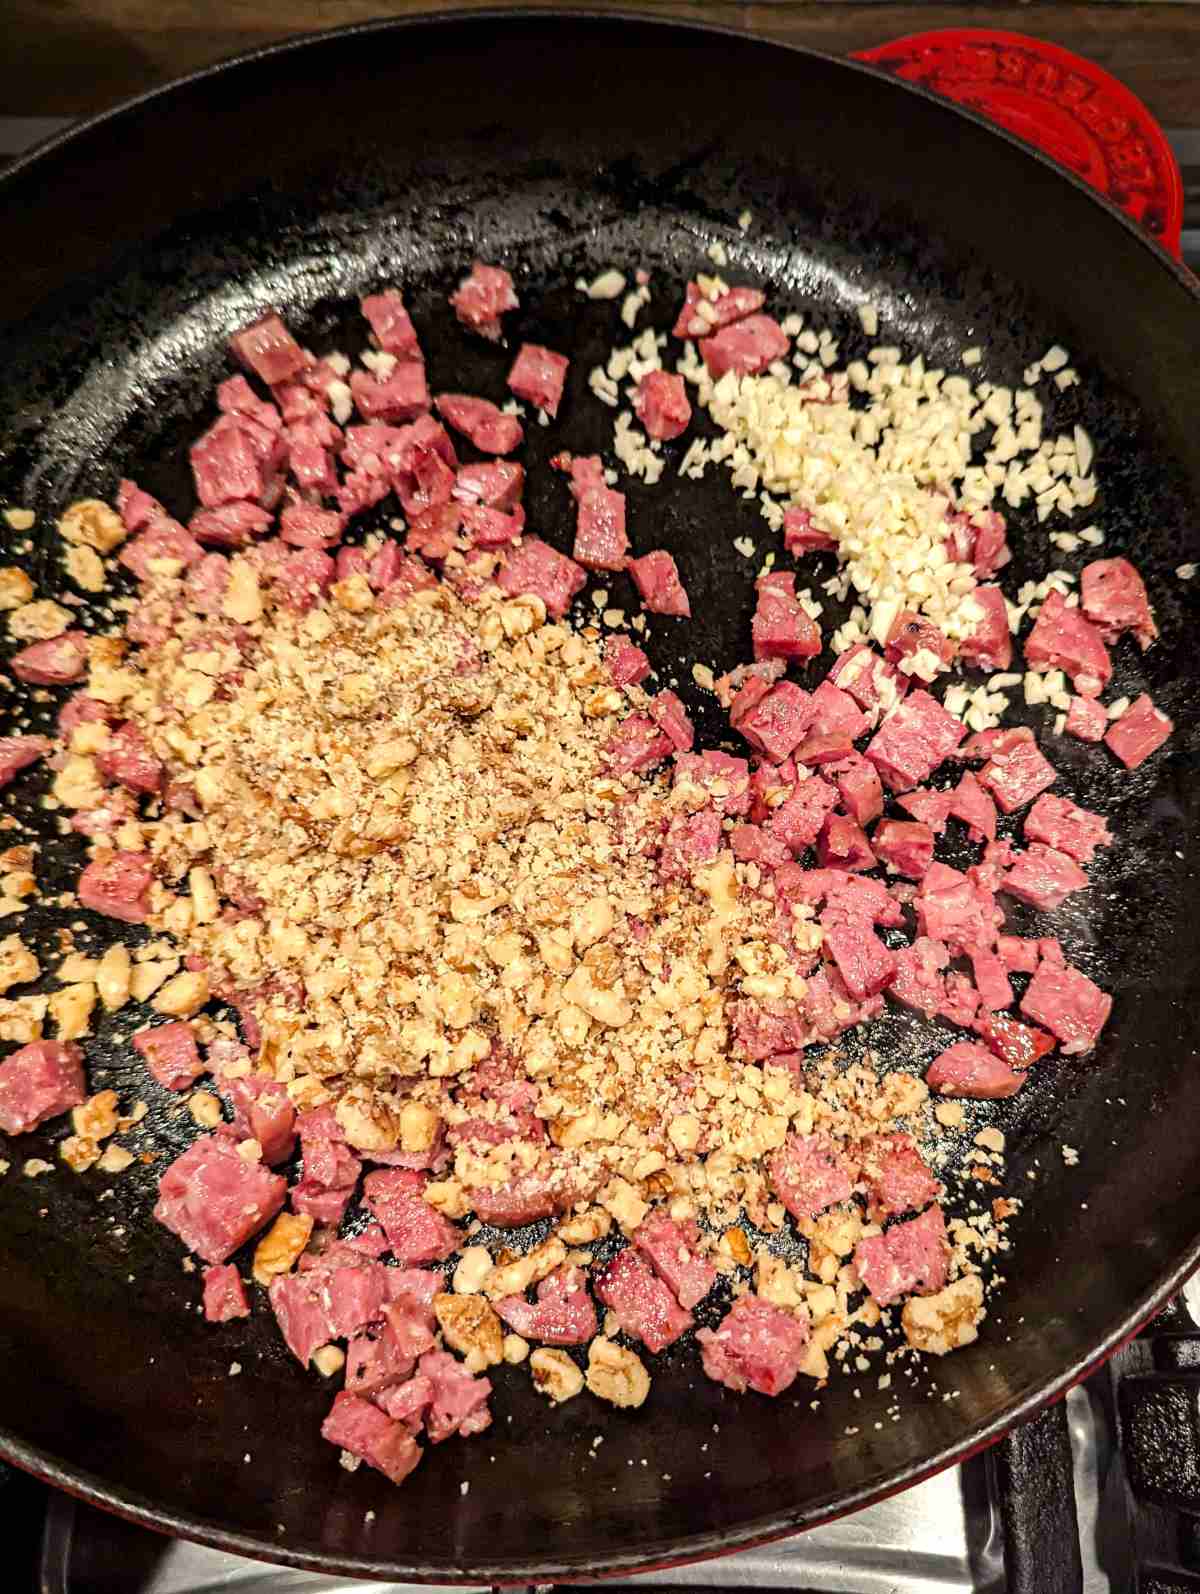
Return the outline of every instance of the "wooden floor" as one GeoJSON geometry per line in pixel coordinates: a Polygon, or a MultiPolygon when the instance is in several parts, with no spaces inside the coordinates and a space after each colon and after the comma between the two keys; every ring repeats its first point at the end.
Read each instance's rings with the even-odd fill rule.
{"type": "MultiPolygon", "coordinates": [[[[5,46],[0,51],[0,104],[6,116],[82,115],[229,55],[293,34],[394,14],[438,9],[432,0],[214,0],[3,0],[5,46]]],[[[822,0],[777,0],[770,4],[732,4],[725,0],[629,0],[629,7],[661,15],[708,19],[828,52],[841,54],[931,27],[986,26],[1033,34],[1063,44],[1103,65],[1128,84],[1166,127],[1200,127],[1200,4],[956,4],[826,3],[822,0]]],[[[610,0],[591,0],[591,10],[613,9],[610,0]]],[[[466,0],[477,8],[497,0],[466,0]]]]}

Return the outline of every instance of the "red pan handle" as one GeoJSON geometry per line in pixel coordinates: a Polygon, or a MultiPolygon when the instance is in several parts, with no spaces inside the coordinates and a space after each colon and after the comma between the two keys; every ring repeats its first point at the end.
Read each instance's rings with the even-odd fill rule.
{"type": "Polygon", "coordinates": [[[981,114],[1043,151],[1123,208],[1175,259],[1180,259],[1184,193],[1179,169],[1166,137],[1144,104],[1113,76],[1091,62],[1059,46],[1019,34],[986,29],[948,29],[919,33],[858,53],[855,57],[937,92],[981,114]]]}

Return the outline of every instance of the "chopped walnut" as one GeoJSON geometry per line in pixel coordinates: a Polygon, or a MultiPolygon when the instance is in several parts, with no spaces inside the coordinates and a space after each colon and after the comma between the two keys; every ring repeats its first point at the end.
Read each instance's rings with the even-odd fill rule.
{"type": "Polygon", "coordinates": [[[255,1249],[252,1270],[254,1280],[264,1287],[275,1277],[290,1271],[307,1245],[314,1226],[312,1216],[281,1212],[265,1235],[260,1239],[255,1249]]]}
{"type": "Polygon", "coordinates": [[[433,1309],[446,1343],[465,1357],[469,1368],[475,1372],[499,1363],[503,1356],[503,1326],[491,1306],[481,1296],[439,1293],[433,1297],[433,1309]]]}
{"type": "Polygon", "coordinates": [[[86,756],[69,754],[56,774],[51,788],[54,798],[67,809],[86,809],[98,807],[104,801],[104,787],[94,760],[86,756]]]}
{"type": "Polygon", "coordinates": [[[584,1375],[566,1351],[554,1348],[538,1347],[528,1358],[535,1387],[557,1405],[577,1396],[584,1388],[584,1375]]]}
{"type": "Polygon", "coordinates": [[[39,963],[35,955],[16,934],[0,940],[0,994],[4,993],[14,985],[37,979],[41,971],[39,963]]]}
{"type": "Polygon", "coordinates": [[[747,1237],[743,1229],[737,1225],[725,1231],[722,1237],[722,1245],[732,1259],[740,1265],[748,1265],[751,1261],[751,1253],[747,1237]]]}
{"type": "Polygon", "coordinates": [[[142,1100],[138,1100],[134,1104],[129,1113],[118,1121],[118,1130],[121,1132],[140,1123],[147,1117],[149,1109],[147,1103],[142,1100]]]}
{"type": "Polygon", "coordinates": [[[101,1152],[99,1145],[92,1139],[77,1134],[66,1137],[60,1144],[59,1153],[63,1160],[74,1172],[81,1173],[92,1167],[100,1160],[101,1152]]]}
{"type": "Polygon", "coordinates": [[[155,1011],[176,1018],[191,1018],[209,1001],[209,979],[207,973],[187,971],[174,976],[161,987],[151,1004],[155,1011]]]}
{"type": "Polygon", "coordinates": [[[115,943],[106,950],[96,968],[94,978],[97,992],[104,1007],[110,1011],[118,1010],[129,999],[131,983],[131,961],[128,948],[123,943],[115,943]]]}
{"type": "Polygon", "coordinates": [[[33,583],[25,572],[15,567],[1,567],[0,572],[0,611],[17,609],[30,601],[33,597],[35,589],[33,583]]]}
{"type": "Polygon", "coordinates": [[[425,1201],[448,1218],[459,1219],[465,1217],[471,1208],[466,1192],[461,1182],[456,1179],[438,1181],[430,1181],[426,1186],[424,1192],[425,1201]]]}
{"type": "Polygon", "coordinates": [[[74,582],[86,592],[101,593],[107,584],[106,570],[101,559],[94,549],[81,545],[72,545],[65,550],[63,560],[67,573],[74,582]]]}
{"type": "Polygon", "coordinates": [[[514,1333],[508,1333],[504,1335],[503,1346],[503,1359],[506,1364],[513,1365],[518,1365],[527,1359],[530,1353],[529,1343],[522,1337],[514,1333]]]}
{"type": "Polygon", "coordinates": [[[410,1101],[405,1103],[399,1113],[399,1142],[402,1152],[417,1154],[428,1152],[436,1142],[442,1121],[436,1111],[420,1103],[410,1101]]]}
{"type": "Polygon", "coordinates": [[[52,600],[44,599],[29,602],[11,611],[8,623],[9,633],[14,639],[25,642],[49,640],[61,635],[70,626],[72,617],[70,611],[52,600]]]}
{"type": "Polygon", "coordinates": [[[220,910],[220,902],[213,881],[211,873],[207,868],[196,866],[188,871],[188,881],[192,912],[192,922],[197,926],[210,923],[218,917],[220,910]]]}
{"type": "Polygon", "coordinates": [[[944,1355],[978,1339],[978,1326],[984,1316],[982,1283],[978,1275],[967,1273],[934,1295],[910,1298],[902,1308],[901,1319],[907,1341],[917,1350],[931,1354],[944,1355]]]}
{"type": "Polygon", "coordinates": [[[126,538],[126,530],[119,516],[107,505],[97,500],[81,500],[71,505],[58,520],[58,531],[65,541],[86,545],[103,554],[110,553],[126,538]]]}
{"type": "MultiPolygon", "coordinates": [[[[755,1258],[755,1290],[758,1295],[772,1304],[788,1310],[795,1310],[805,1304],[804,1279],[781,1258],[768,1251],[759,1250],[755,1258]]],[[[833,1296],[833,1291],[829,1290],[829,1295],[833,1296]]]]}
{"type": "Polygon", "coordinates": [[[132,970],[130,982],[130,994],[135,1001],[146,1002],[178,968],[178,959],[158,959],[137,963],[132,970]]]}
{"type": "Polygon", "coordinates": [[[0,1040],[17,1042],[23,1044],[42,1038],[42,1029],[48,1006],[48,998],[42,994],[11,999],[0,999],[0,1040]]]}
{"type": "Polygon", "coordinates": [[[129,1168],[135,1160],[133,1153],[126,1148],[113,1143],[105,1148],[98,1160],[97,1166],[104,1172],[118,1174],[129,1168]]]}
{"type": "Polygon", "coordinates": [[[56,1028],[57,1038],[63,1041],[77,1040],[90,1032],[91,1015],[96,1001],[96,989],[93,983],[88,982],[69,986],[51,995],[48,1001],[48,1012],[56,1028]]]}
{"type": "Polygon", "coordinates": [[[609,1027],[618,1028],[628,1025],[633,1016],[633,1008],[624,995],[622,981],[608,987],[598,982],[592,969],[587,964],[580,964],[565,985],[563,993],[566,999],[580,1008],[596,1021],[609,1027]]]}
{"type": "Polygon", "coordinates": [[[229,578],[222,604],[222,613],[227,618],[241,624],[250,625],[262,618],[263,604],[258,575],[254,568],[246,559],[236,557],[230,560],[229,578]]]}
{"type": "Polygon", "coordinates": [[[633,1351],[617,1345],[602,1337],[597,1337],[589,1344],[587,1386],[592,1393],[619,1407],[638,1407],[643,1404],[650,1390],[650,1376],[641,1360],[633,1351]]]}
{"type": "Polygon", "coordinates": [[[573,915],[572,922],[574,945],[579,952],[585,951],[609,934],[615,923],[615,916],[611,902],[605,898],[597,897],[588,902],[573,915]]]}
{"type": "Polygon", "coordinates": [[[192,1117],[201,1127],[213,1129],[221,1122],[223,1117],[220,1099],[213,1093],[200,1090],[192,1093],[188,1099],[188,1108],[192,1117]]]}
{"type": "Polygon", "coordinates": [[[804,1226],[810,1241],[809,1268],[823,1282],[830,1283],[837,1275],[840,1259],[850,1255],[864,1232],[863,1220],[856,1208],[836,1207],[822,1214],[809,1225],[804,1226]]]}
{"type": "Polygon", "coordinates": [[[501,1299],[507,1296],[522,1293],[562,1264],[566,1257],[566,1248],[560,1239],[552,1236],[515,1261],[493,1267],[483,1282],[483,1291],[490,1299],[501,1299]]]}
{"type": "Polygon", "coordinates": [[[829,1377],[829,1367],[827,1349],[814,1338],[809,1340],[797,1365],[800,1373],[822,1383],[829,1377]]]}
{"type": "Polygon", "coordinates": [[[644,1219],[649,1209],[648,1205],[629,1182],[623,1179],[615,1179],[600,1195],[601,1204],[610,1214],[627,1234],[632,1233],[644,1219]]]}
{"type": "Polygon", "coordinates": [[[77,1134],[93,1141],[104,1141],[117,1132],[119,1123],[118,1098],[116,1091],[108,1089],[96,1093],[72,1110],[72,1123],[77,1134]]]}
{"type": "Polygon", "coordinates": [[[335,1105],[335,1115],[350,1145],[356,1149],[367,1152],[393,1150],[397,1144],[399,1131],[398,1120],[384,1103],[369,1103],[361,1098],[344,1096],[335,1105]]]}
{"type": "Polygon", "coordinates": [[[310,1359],[311,1364],[322,1377],[331,1378],[337,1375],[344,1367],[346,1358],[344,1351],[338,1346],[330,1344],[315,1349],[310,1359]]]}
{"type": "Polygon", "coordinates": [[[456,1294],[477,1294],[492,1269],[492,1258],[486,1247],[478,1245],[463,1247],[453,1275],[452,1287],[456,1294]]]}
{"type": "Polygon", "coordinates": [[[702,1127],[700,1119],[693,1113],[685,1112],[676,1114],[667,1125],[667,1134],[673,1146],[681,1153],[695,1152],[701,1141],[702,1127]]]}
{"type": "Polygon", "coordinates": [[[583,1213],[575,1215],[560,1222],[557,1229],[558,1236],[567,1243],[573,1245],[581,1245],[588,1244],[605,1236],[611,1231],[612,1219],[608,1212],[599,1207],[592,1207],[583,1213]]]}

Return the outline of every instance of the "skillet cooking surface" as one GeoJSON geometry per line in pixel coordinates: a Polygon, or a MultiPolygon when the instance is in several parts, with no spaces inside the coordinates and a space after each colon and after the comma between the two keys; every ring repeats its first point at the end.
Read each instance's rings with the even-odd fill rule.
{"type": "MultiPolygon", "coordinates": [[[[15,1164],[0,1187],[0,1449],[27,1467],[159,1527],[266,1557],[378,1576],[544,1581],[699,1555],[812,1523],[945,1465],[1029,1411],[1135,1326],[1193,1264],[1200,1221],[1200,1118],[1194,1109],[1196,724],[1194,594],[1172,569],[1199,556],[1200,450],[1194,433],[1197,309],[1186,280],[1112,212],[1042,162],[959,112],[857,67],[708,31],[616,19],[475,17],[342,32],[237,62],[127,108],[51,148],[6,178],[6,288],[0,337],[0,490],[47,526],[72,497],[110,494],[128,472],[182,515],[190,505],[184,446],[204,422],[229,331],[272,304],[315,351],[361,346],[353,299],[384,281],[402,284],[428,355],[431,385],[502,397],[507,355],[459,333],[444,298],[476,254],[511,266],[523,301],[510,333],[572,354],[569,394],[556,426],[530,429],[531,527],[565,547],[567,492],[543,465],[557,448],[590,453],[610,442],[612,415],[586,393],[586,371],[625,335],[612,305],[587,303],[571,284],[612,264],[652,271],[651,322],[664,328],[712,239],[726,243],[729,279],[764,284],[773,311],[802,310],[840,335],[843,363],[866,349],[853,306],[881,307],[880,339],[948,366],[972,343],[989,350],[977,375],[1010,383],[1055,340],[1068,346],[1082,386],[1048,398],[1053,431],[1082,421],[1095,439],[1102,495],[1090,515],[1146,573],[1163,636],[1145,661],[1120,644],[1112,695],[1149,688],[1178,726],[1168,748],[1134,776],[1077,742],[1053,744],[1063,792],[1109,815],[1119,840],[1076,905],[1054,917],[1070,958],[1117,995],[1114,1017],[1094,1057],[1053,1060],[1015,1101],[968,1108],[968,1123],[999,1122],[1010,1138],[1009,1191],[1028,1198],[981,1342],[883,1394],[875,1377],[836,1374],[813,1413],[809,1388],[775,1401],[729,1395],[702,1377],[691,1345],[658,1359],[648,1407],[629,1417],[583,1397],[551,1411],[523,1375],[500,1374],[494,1428],[482,1439],[436,1447],[399,1492],[365,1468],[349,1477],[316,1433],[331,1390],[290,1360],[261,1306],[247,1325],[206,1327],[174,1239],[147,1218],[159,1162],[119,1177],[21,1178],[24,1157],[53,1154],[59,1131],[2,1148],[15,1164]]],[[[690,683],[693,658],[725,669],[747,657],[753,574],[732,539],[776,542],[720,474],[695,484],[670,474],[658,489],[624,481],[635,551],[665,545],[678,556],[698,619],[689,627],[654,619],[649,650],[664,682],[674,676],[710,738],[722,730],[690,683]]],[[[93,1080],[150,1101],[155,1136],[182,1146],[190,1130],[110,1041],[137,1026],[128,1009],[95,1047],[93,1080]]],[[[43,843],[40,880],[69,887],[82,854],[38,805],[46,774],[30,773],[10,788],[11,807],[43,843]]],[[[888,1058],[920,1069],[951,1034],[889,1013],[869,1037],[888,1058]]],[[[1029,516],[1020,515],[1006,587],[1061,563],[1029,516]]],[[[53,532],[37,534],[31,563],[44,593],[65,587],[53,532]]],[[[37,909],[37,929],[84,922],[83,948],[106,944],[112,922],[37,909]]]]}

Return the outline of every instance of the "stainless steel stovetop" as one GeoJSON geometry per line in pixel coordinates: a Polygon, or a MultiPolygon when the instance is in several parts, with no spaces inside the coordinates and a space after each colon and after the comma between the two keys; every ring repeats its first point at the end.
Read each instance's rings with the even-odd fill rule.
{"type": "MultiPolygon", "coordinates": [[[[629,1578],[624,1588],[782,1589],[810,1594],[1002,1594],[1006,1587],[1001,1521],[989,1458],[985,1454],[849,1517],[786,1540],[705,1563],[629,1578]]],[[[355,1594],[398,1589],[405,1585],[367,1583],[269,1566],[182,1541],[162,1539],[56,1495],[47,1524],[41,1594],[255,1594],[355,1594]]],[[[1124,1594],[1132,1567],[1113,1563],[1100,1520],[1113,1457],[1112,1435],[1101,1402],[1087,1385],[1067,1396],[1084,1574],[1082,1594],[1124,1594]]]]}

